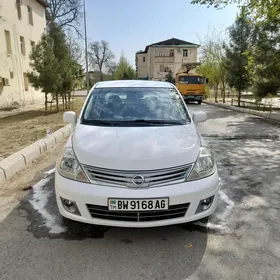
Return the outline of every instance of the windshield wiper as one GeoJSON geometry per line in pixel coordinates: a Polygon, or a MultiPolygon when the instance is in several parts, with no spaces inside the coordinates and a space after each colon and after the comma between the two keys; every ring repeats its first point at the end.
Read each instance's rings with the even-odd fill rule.
{"type": "Polygon", "coordinates": [[[98,120],[82,120],[82,124],[92,125],[109,126],[119,126],[135,124],[144,125],[183,125],[187,123],[187,121],[185,120],[161,120],[141,119],[133,119],[131,120],[120,120],[116,121],[98,120]]]}
{"type": "Polygon", "coordinates": [[[82,122],[83,124],[94,125],[103,125],[110,126],[119,125],[116,123],[111,121],[95,120],[83,120],[82,122]]]}
{"type": "Polygon", "coordinates": [[[142,124],[140,123],[146,124],[144,123],[151,124],[158,124],[167,125],[178,124],[176,125],[180,124],[184,124],[187,123],[183,120],[158,120],[142,119],[135,119],[127,122],[137,123],[142,124]]]}

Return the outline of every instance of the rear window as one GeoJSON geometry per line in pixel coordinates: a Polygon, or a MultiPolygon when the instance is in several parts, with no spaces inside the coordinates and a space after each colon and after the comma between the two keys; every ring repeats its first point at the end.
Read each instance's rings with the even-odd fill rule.
{"type": "Polygon", "coordinates": [[[95,88],[92,92],[84,109],[81,120],[83,124],[102,125],[169,125],[182,125],[190,122],[190,118],[183,102],[180,96],[176,90],[172,88],[95,88]]]}

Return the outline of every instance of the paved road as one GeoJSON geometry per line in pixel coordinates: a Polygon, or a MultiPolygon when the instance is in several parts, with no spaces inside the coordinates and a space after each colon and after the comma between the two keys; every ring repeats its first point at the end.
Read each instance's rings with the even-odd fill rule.
{"type": "Polygon", "coordinates": [[[177,280],[188,279],[192,280],[205,279],[263,279],[280,280],[280,148],[280,127],[268,123],[257,117],[205,105],[189,105],[192,112],[203,109],[208,112],[209,120],[200,126],[200,130],[216,154],[222,187],[217,211],[208,222],[188,225],[148,229],[97,228],[83,224],[67,225],[63,224],[58,214],[54,199],[53,184],[53,169],[44,175],[47,177],[36,184],[20,205],[13,210],[0,225],[0,280],[7,280],[39,280],[66,279],[95,280],[120,279],[177,280]]]}

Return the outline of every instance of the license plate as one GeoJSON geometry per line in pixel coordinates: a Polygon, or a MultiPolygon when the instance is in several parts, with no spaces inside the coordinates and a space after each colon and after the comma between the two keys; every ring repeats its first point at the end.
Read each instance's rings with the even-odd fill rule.
{"type": "Polygon", "coordinates": [[[160,198],[158,199],[109,199],[108,202],[108,209],[112,211],[142,211],[161,210],[167,210],[169,207],[169,202],[168,198],[160,198]]]}

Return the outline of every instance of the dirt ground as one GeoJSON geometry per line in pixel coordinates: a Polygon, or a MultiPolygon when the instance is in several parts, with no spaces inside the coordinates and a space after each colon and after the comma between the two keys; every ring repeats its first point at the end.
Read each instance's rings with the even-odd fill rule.
{"type": "MultiPolygon", "coordinates": [[[[42,108],[40,109],[32,110],[15,115],[6,117],[0,119],[0,160],[1,160],[16,152],[38,140],[45,137],[47,129],[50,129],[52,133],[65,125],[63,118],[63,111],[55,112],[53,107],[52,112],[47,112],[42,108]]],[[[72,110],[79,114],[85,99],[83,98],[76,98],[71,106],[71,110],[72,110]]]]}

